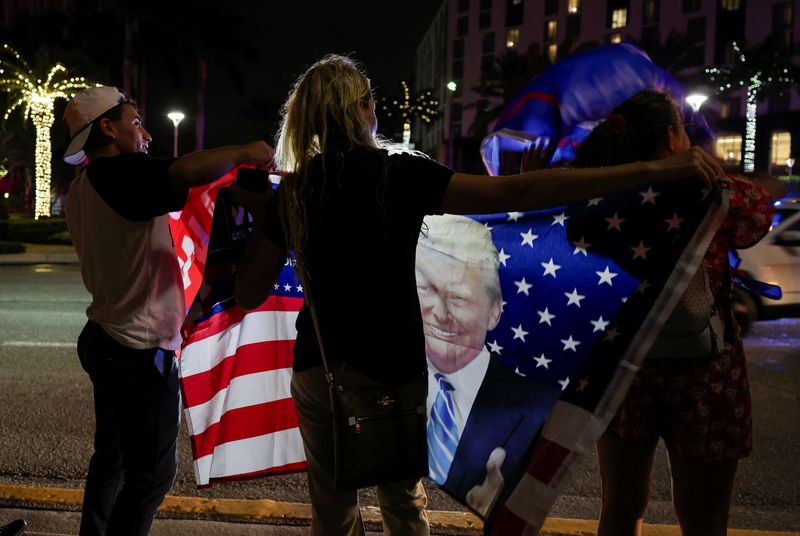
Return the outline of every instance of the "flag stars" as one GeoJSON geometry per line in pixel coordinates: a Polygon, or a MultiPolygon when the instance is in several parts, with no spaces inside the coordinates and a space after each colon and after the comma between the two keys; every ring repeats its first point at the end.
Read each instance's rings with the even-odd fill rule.
{"type": "Polygon", "coordinates": [[[562,226],[563,227],[564,226],[566,221],[569,217],[565,215],[564,211],[562,213],[558,215],[553,217],[553,221],[554,220],[551,224],[551,226],[557,224],[562,226]]]}
{"type": "Polygon", "coordinates": [[[667,232],[674,230],[679,231],[680,225],[685,219],[679,218],[676,211],[671,219],[664,220],[668,225],[667,232]]]}
{"type": "Polygon", "coordinates": [[[625,221],[625,219],[619,217],[617,212],[610,218],[604,218],[608,223],[607,231],[614,229],[621,231],[621,226],[625,221]]]}
{"type": "Polygon", "coordinates": [[[561,385],[562,391],[566,390],[566,389],[569,384],[569,377],[567,377],[562,380],[558,380],[559,385],[561,385]]]}
{"type": "Polygon", "coordinates": [[[513,341],[514,340],[519,339],[524,343],[525,343],[525,336],[529,334],[529,332],[525,331],[522,326],[521,324],[517,327],[511,327],[511,329],[514,333],[513,341]]]}
{"type": "Polygon", "coordinates": [[[606,336],[604,340],[604,341],[613,342],[616,337],[620,334],[616,328],[617,327],[615,327],[606,331],[606,336]]]}
{"type": "Polygon", "coordinates": [[[599,203],[604,199],[601,197],[597,197],[599,198],[595,198],[588,200],[587,205],[587,207],[592,206],[599,206],[599,203]]]}
{"type": "Polygon", "coordinates": [[[655,198],[661,193],[653,191],[652,187],[648,187],[648,190],[645,192],[639,192],[643,199],[642,200],[641,205],[648,203],[656,204],[655,198]]]}
{"type": "Polygon", "coordinates": [[[298,285],[296,288],[296,290],[298,293],[302,293],[303,291],[303,287],[302,285],[298,285]]]}
{"type": "Polygon", "coordinates": [[[575,287],[571,293],[563,293],[568,299],[567,306],[575,304],[579,307],[581,306],[581,301],[586,297],[577,293],[577,289],[575,287]]]}
{"type": "Polygon", "coordinates": [[[535,357],[533,358],[536,363],[536,368],[543,367],[546,369],[549,369],[549,364],[552,360],[551,359],[547,359],[545,355],[542,353],[539,357],[535,357]]]}
{"type": "Polygon", "coordinates": [[[541,265],[544,269],[543,276],[551,275],[554,278],[556,278],[556,271],[562,267],[554,263],[552,256],[547,263],[542,262],[541,265]]]}
{"type": "Polygon", "coordinates": [[[511,255],[506,254],[502,248],[498,254],[499,259],[499,263],[503,265],[505,267],[507,267],[506,261],[511,258],[511,255]]]}
{"type": "Polygon", "coordinates": [[[515,374],[522,377],[526,377],[526,374],[525,374],[521,371],[519,367],[518,366],[515,370],[515,374]]]}
{"type": "Polygon", "coordinates": [[[599,276],[599,280],[598,285],[601,285],[606,282],[609,286],[613,286],[612,279],[618,275],[617,273],[610,272],[609,268],[610,267],[606,266],[605,270],[601,272],[594,272],[599,276]]]}
{"type": "Polygon", "coordinates": [[[639,293],[644,294],[645,290],[650,287],[652,286],[648,281],[646,278],[645,280],[641,281],[637,288],[635,292],[639,293]]]}
{"type": "Polygon", "coordinates": [[[640,241],[639,245],[634,247],[629,248],[634,252],[633,256],[633,260],[640,258],[646,260],[646,256],[648,251],[653,249],[644,245],[643,241],[640,241]]]}
{"type": "Polygon", "coordinates": [[[533,285],[526,282],[524,276],[521,281],[514,281],[514,284],[518,287],[517,294],[522,293],[529,297],[529,291],[533,285]]]}
{"type": "Polygon", "coordinates": [[[280,290],[280,285],[279,283],[275,283],[274,286],[274,290],[280,290]]]}
{"type": "Polygon", "coordinates": [[[499,355],[503,349],[503,347],[498,344],[496,340],[488,344],[489,350],[492,353],[497,354],[499,355]]]}
{"type": "Polygon", "coordinates": [[[292,285],[288,284],[283,285],[284,291],[289,292],[292,290],[292,285]]]}
{"type": "Polygon", "coordinates": [[[609,321],[605,321],[601,315],[597,320],[590,320],[590,323],[594,326],[593,333],[599,331],[604,331],[610,323],[609,321]]]}
{"type": "Polygon", "coordinates": [[[571,334],[567,340],[561,339],[560,341],[564,346],[563,351],[572,350],[570,351],[577,352],[577,347],[581,342],[573,339],[571,334]]]}
{"type": "Polygon", "coordinates": [[[551,320],[557,317],[550,313],[547,307],[542,311],[537,311],[537,313],[540,317],[539,324],[545,323],[552,327],[551,320]]]}
{"type": "Polygon", "coordinates": [[[580,253],[587,257],[587,250],[592,246],[584,240],[584,236],[578,241],[572,243],[575,247],[574,252],[573,250],[573,255],[580,253]]]}
{"type": "Polygon", "coordinates": [[[578,386],[576,389],[577,392],[584,392],[584,391],[589,384],[588,378],[584,377],[583,379],[579,380],[578,386]]]}
{"type": "Polygon", "coordinates": [[[519,212],[509,212],[508,215],[508,221],[512,221],[516,222],[522,215],[523,217],[523,213],[519,212]]]}
{"type": "Polygon", "coordinates": [[[527,245],[533,248],[533,243],[538,237],[538,235],[532,233],[532,229],[530,229],[525,233],[520,233],[522,240],[521,246],[527,245]]]}

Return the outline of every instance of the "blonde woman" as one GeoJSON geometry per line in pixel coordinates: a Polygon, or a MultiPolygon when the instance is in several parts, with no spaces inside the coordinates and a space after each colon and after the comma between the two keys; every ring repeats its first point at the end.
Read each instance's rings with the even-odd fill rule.
{"type": "MultiPolygon", "coordinates": [[[[415,249],[424,216],[431,214],[468,214],[531,210],[575,202],[631,188],[656,180],[668,181],[694,177],[710,183],[723,172],[716,160],[698,148],[665,160],[596,169],[540,170],[514,176],[490,177],[458,173],[416,154],[389,154],[384,143],[376,138],[377,119],[369,80],[353,59],[331,54],[311,66],[297,80],[286,101],[277,144],[277,163],[287,174],[276,194],[256,212],[256,240],[251,240],[236,279],[237,302],[245,309],[256,308],[266,299],[291,250],[295,252],[296,266],[312,293],[328,362],[343,361],[374,379],[388,383],[403,383],[426,374],[425,343],[415,280],[415,249]]],[[[333,435],[326,380],[309,310],[305,305],[298,314],[292,385],[307,460],[313,534],[364,535],[356,492],[336,492],[333,483],[333,435]]],[[[388,483],[377,487],[385,533],[395,535],[420,535],[430,533],[425,512],[426,497],[420,480],[388,483]]]]}

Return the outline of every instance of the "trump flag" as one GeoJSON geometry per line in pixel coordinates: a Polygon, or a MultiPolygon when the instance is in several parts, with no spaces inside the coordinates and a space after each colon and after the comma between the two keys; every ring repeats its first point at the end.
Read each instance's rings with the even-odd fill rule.
{"type": "MultiPolygon", "coordinates": [[[[447,364],[447,344],[463,330],[453,321],[439,320],[471,300],[469,270],[448,263],[473,254],[471,245],[454,254],[436,241],[437,217],[426,219],[417,252],[417,284],[425,327],[430,376],[428,402],[431,479],[485,520],[486,534],[526,534],[539,529],[578,455],[593,453],[595,443],[616,411],[647,351],[691,279],[727,209],[726,196],[704,190],[690,181],[676,184],[658,184],[566,207],[527,213],[508,213],[466,218],[480,236],[488,240],[495,276],[483,306],[481,339],[462,367],[447,364]],[[442,258],[426,265],[431,251],[442,258]],[[459,402],[460,391],[467,391],[466,402],[459,402]]],[[[289,392],[295,317],[302,304],[302,290],[288,262],[270,297],[258,310],[245,314],[234,303],[232,281],[234,252],[249,229],[249,215],[231,203],[222,189],[215,205],[198,205],[214,214],[204,266],[204,279],[188,317],[180,370],[198,485],[303,470],[305,465],[295,410],[289,392]]],[[[471,244],[471,237],[462,234],[459,241],[471,244]]]]}

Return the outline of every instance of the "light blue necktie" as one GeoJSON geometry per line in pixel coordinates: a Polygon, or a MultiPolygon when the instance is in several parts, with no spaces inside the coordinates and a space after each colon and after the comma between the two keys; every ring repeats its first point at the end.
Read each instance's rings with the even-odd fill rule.
{"type": "Polygon", "coordinates": [[[458,442],[457,429],[455,422],[455,412],[451,392],[455,390],[442,374],[436,372],[435,377],[439,386],[429,417],[427,429],[429,452],[429,462],[430,472],[429,477],[435,482],[440,485],[444,483],[452,463],[458,442]]]}

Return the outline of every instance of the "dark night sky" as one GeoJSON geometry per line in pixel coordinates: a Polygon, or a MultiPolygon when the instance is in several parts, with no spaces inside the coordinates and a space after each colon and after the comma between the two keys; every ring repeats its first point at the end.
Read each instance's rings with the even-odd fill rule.
{"type": "MultiPolygon", "coordinates": [[[[413,78],[416,48],[422,36],[429,26],[441,0],[409,0],[397,2],[354,0],[338,1],[289,1],[285,2],[234,0],[230,5],[247,22],[244,31],[261,56],[259,61],[241,61],[244,87],[236,88],[218,60],[210,62],[208,76],[206,147],[242,142],[260,136],[274,136],[277,108],[283,101],[292,82],[305,67],[328,52],[350,54],[364,65],[379,95],[399,93],[399,80],[413,78]]],[[[171,124],[165,120],[161,122],[160,108],[178,107],[186,111],[194,107],[194,95],[189,83],[174,91],[167,84],[151,93],[148,102],[148,125],[156,138],[154,150],[168,150],[171,139],[171,124]]],[[[190,115],[181,126],[181,152],[191,150],[194,125],[190,115]]]]}

